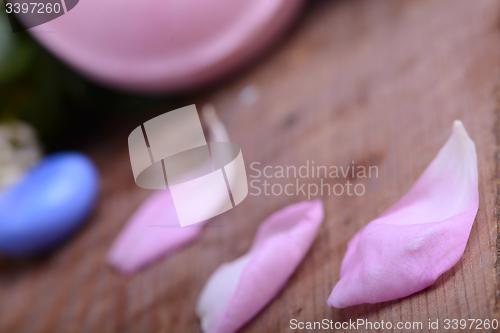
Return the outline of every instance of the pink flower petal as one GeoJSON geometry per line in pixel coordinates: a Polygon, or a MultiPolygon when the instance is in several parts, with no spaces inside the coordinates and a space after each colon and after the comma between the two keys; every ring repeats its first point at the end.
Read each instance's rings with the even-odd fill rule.
{"type": "Polygon", "coordinates": [[[180,228],[179,222],[171,195],[169,189],[156,191],[144,201],[138,209],[132,216],[125,227],[120,233],[108,253],[107,260],[113,266],[123,274],[130,274],[167,255],[198,238],[205,222],[200,223],[193,226],[180,228]]]}
{"type": "Polygon", "coordinates": [[[313,242],[324,218],[323,206],[321,200],[314,200],[291,205],[275,213],[263,222],[258,230],[251,249],[244,255],[234,261],[221,265],[210,277],[199,298],[196,311],[201,320],[201,325],[204,332],[223,333],[235,332],[259,312],[275,297],[302,260],[313,242]]]}
{"type": "Polygon", "coordinates": [[[346,254],[341,265],[340,280],[335,286],[328,300],[328,306],[342,308],[363,303],[376,303],[404,297],[419,291],[433,284],[439,276],[455,265],[463,254],[478,208],[478,181],[477,160],[475,146],[460,121],[455,121],[452,135],[408,193],[382,215],[365,226],[350,240],[346,254]]]}
{"type": "MultiPolygon", "coordinates": [[[[131,274],[167,255],[171,254],[180,248],[195,240],[200,236],[203,226],[208,220],[192,226],[181,227],[169,189],[154,191],[140,206],[132,216],[113,244],[107,255],[108,263],[124,274],[131,274]]],[[[226,129],[218,117],[213,106],[209,104],[203,107],[202,115],[209,130],[209,140],[217,142],[230,142],[226,129]]],[[[218,205],[207,207],[204,211],[208,209],[218,210],[218,205]]],[[[219,200],[221,205],[225,198],[214,198],[215,201],[219,200]]],[[[197,173],[197,170],[185,172],[190,172],[197,173]]],[[[198,205],[197,209],[204,209],[198,205]]]]}

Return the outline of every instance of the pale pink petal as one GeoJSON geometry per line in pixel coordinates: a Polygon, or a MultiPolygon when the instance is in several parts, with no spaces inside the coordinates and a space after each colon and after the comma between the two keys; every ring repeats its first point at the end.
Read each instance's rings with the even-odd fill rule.
{"type": "Polygon", "coordinates": [[[169,189],[156,191],[144,201],[138,209],[132,216],[123,230],[122,230],[109,251],[107,258],[109,263],[122,273],[129,274],[134,272],[140,269],[196,239],[201,233],[204,223],[197,224],[193,226],[185,227],[180,228],[180,225],[169,189]]]}
{"type": "Polygon", "coordinates": [[[302,260],[313,242],[324,218],[323,206],[321,200],[314,200],[291,205],[273,214],[261,224],[258,230],[251,249],[243,256],[231,262],[223,264],[210,277],[199,298],[196,311],[201,320],[201,325],[204,332],[217,333],[230,333],[236,331],[253,317],[261,310],[275,297],[302,260]]]}
{"type": "Polygon", "coordinates": [[[363,303],[374,303],[392,300],[410,295],[432,285],[438,277],[456,264],[463,254],[478,208],[478,181],[477,160],[475,146],[460,121],[455,121],[452,135],[408,193],[382,215],[368,224],[351,239],[341,266],[340,279],[334,288],[328,300],[328,306],[340,308],[363,303]]]}
{"type": "MultiPolygon", "coordinates": [[[[203,227],[208,220],[196,224],[191,226],[181,227],[169,189],[154,191],[140,206],[131,217],[113,244],[107,255],[108,263],[124,274],[131,274],[157,260],[174,252],[183,246],[195,240],[199,237],[203,227]]],[[[218,117],[213,106],[208,105],[203,108],[202,116],[208,126],[208,134],[211,141],[219,141],[230,142],[226,129],[218,117]]],[[[222,197],[213,199],[206,208],[199,206],[195,207],[204,211],[211,210],[217,211],[226,199],[222,197]]],[[[185,174],[190,178],[189,173],[198,174],[198,170],[189,170],[185,174]]]]}

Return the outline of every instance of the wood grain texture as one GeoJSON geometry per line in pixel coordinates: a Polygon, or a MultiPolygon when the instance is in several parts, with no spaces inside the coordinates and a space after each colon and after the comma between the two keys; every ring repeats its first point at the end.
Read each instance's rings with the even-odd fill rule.
{"type": "MultiPolygon", "coordinates": [[[[300,166],[313,159],[317,165],[377,165],[380,173],[377,179],[353,180],[367,186],[364,196],[324,196],[326,219],[313,247],[281,293],[265,309],[243,328],[241,332],[291,332],[289,320],[319,321],[325,318],[337,321],[362,318],[372,321],[422,321],[427,328],[428,320],[451,318],[498,318],[498,283],[497,252],[500,175],[500,108],[500,3],[492,0],[445,0],[399,1],[344,0],[340,1],[315,1],[309,5],[299,23],[276,49],[241,75],[206,95],[193,98],[199,107],[208,100],[215,105],[234,142],[241,146],[248,172],[250,163],[259,162],[263,165],[300,166]],[[408,190],[450,135],[453,119],[461,119],[477,147],[479,170],[479,209],[465,253],[457,265],[438,279],[433,286],[406,298],[380,304],[356,306],[341,310],[328,308],[326,301],[339,276],[339,268],[348,241],[356,231],[395,202],[408,190]],[[256,85],[261,97],[251,105],[242,104],[239,94],[247,85],[256,85]]],[[[167,107],[139,115],[133,119],[117,119],[98,145],[89,145],[88,151],[98,164],[103,179],[100,204],[88,224],[69,242],[56,252],[40,260],[2,263],[0,267],[0,332],[201,332],[194,310],[197,298],[208,277],[222,263],[236,258],[248,250],[259,223],[273,212],[291,203],[307,199],[303,196],[249,196],[239,207],[211,220],[199,242],[131,277],[121,277],[105,263],[105,253],[129,216],[150,192],[136,187],[132,178],[127,149],[127,135],[137,124],[175,107],[167,107]]],[[[179,106],[194,102],[191,98],[179,102],[179,106]]]]}

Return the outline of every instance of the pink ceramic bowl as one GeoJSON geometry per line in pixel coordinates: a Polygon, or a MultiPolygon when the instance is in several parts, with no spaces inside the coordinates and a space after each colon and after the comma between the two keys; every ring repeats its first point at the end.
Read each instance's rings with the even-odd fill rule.
{"type": "Polygon", "coordinates": [[[148,92],[170,92],[187,90],[205,85],[245,64],[279,37],[297,13],[304,0],[141,0],[81,0],[72,10],[54,20],[28,30],[47,48],[84,75],[106,85],[125,90],[148,92]]]}

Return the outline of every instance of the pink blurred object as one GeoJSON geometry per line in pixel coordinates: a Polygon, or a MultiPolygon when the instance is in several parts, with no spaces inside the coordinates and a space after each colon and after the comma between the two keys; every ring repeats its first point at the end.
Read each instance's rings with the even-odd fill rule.
{"type": "Polygon", "coordinates": [[[275,213],[263,222],[259,228],[251,249],[244,255],[231,262],[223,264],[212,275],[207,282],[199,298],[196,311],[201,320],[202,330],[206,333],[228,333],[235,332],[267,305],[278,293],[303,259],[313,242],[324,218],[323,206],[321,200],[314,200],[291,205],[275,213]]]}
{"type": "Polygon", "coordinates": [[[455,121],[452,135],[408,193],[378,218],[369,223],[350,240],[346,254],[342,262],[339,282],[335,286],[328,300],[328,306],[342,308],[363,303],[376,303],[392,300],[410,295],[432,285],[440,275],[452,268],[462,256],[478,209],[478,179],[477,160],[475,146],[460,121],[455,121]]]}
{"type": "Polygon", "coordinates": [[[197,239],[201,233],[205,221],[194,226],[180,228],[179,222],[171,195],[169,190],[157,190],[143,202],[139,208],[130,219],[126,226],[120,233],[107,255],[108,263],[124,274],[130,274],[144,267],[187,244],[197,239]]]}
{"type": "Polygon", "coordinates": [[[146,92],[163,92],[180,91],[205,85],[231,72],[254,58],[282,34],[298,12],[303,0],[214,0],[210,1],[194,0],[145,0],[141,1],[95,0],[81,0],[75,8],[58,18],[28,30],[43,44],[66,62],[85,75],[104,84],[122,89],[146,92]]]}

